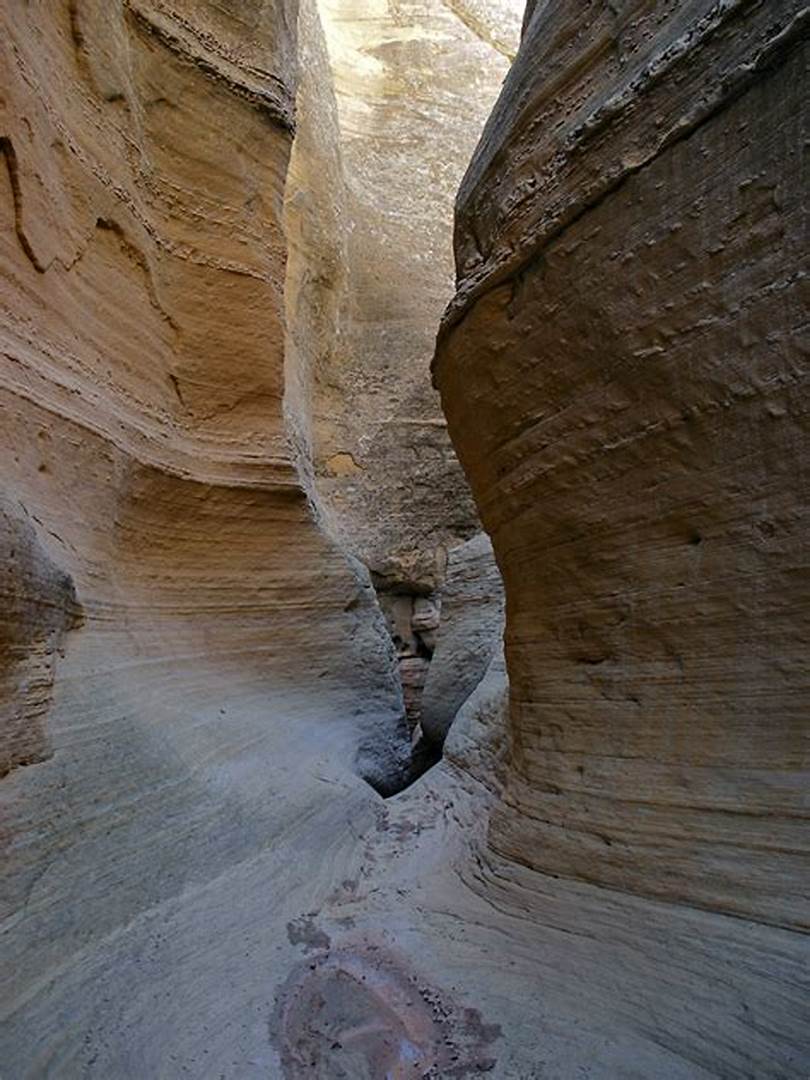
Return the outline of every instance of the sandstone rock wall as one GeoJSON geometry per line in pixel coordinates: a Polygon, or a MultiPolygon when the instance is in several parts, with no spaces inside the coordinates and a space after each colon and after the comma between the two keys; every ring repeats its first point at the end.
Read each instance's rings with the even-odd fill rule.
{"type": "Polygon", "coordinates": [[[46,760],[50,753],[46,725],[54,678],[56,656],[63,644],[66,631],[80,623],[80,610],[71,578],[52,563],[38,541],[35,527],[22,506],[14,508],[0,504],[0,576],[3,613],[0,629],[0,779],[15,769],[46,760]]]}
{"type": "MultiPolygon", "coordinates": [[[[2,915],[14,933],[4,941],[2,1020],[19,1025],[8,1075],[79,1075],[83,1067],[77,1013],[99,1007],[95,989],[76,996],[68,987],[138,915],[256,855],[296,809],[295,788],[305,790],[315,767],[300,747],[313,745],[350,787],[357,769],[382,786],[403,767],[409,751],[391,646],[367,574],[353,566],[314,523],[285,426],[282,205],[293,130],[296,36],[295,4],[68,0],[5,5],[0,20],[3,95],[0,116],[0,488],[2,760],[2,915]],[[290,787],[284,812],[277,805],[282,786],[290,787]]],[[[112,1001],[116,977],[128,978],[125,968],[104,983],[112,1001]]]]}
{"type": "Polygon", "coordinates": [[[453,437],[504,574],[507,597],[506,651],[511,689],[511,758],[505,799],[489,832],[492,851],[546,873],[796,928],[808,928],[808,770],[810,766],[810,687],[806,655],[810,626],[810,580],[806,566],[809,430],[803,341],[806,330],[806,189],[801,172],[806,135],[807,10],[797,1],[605,5],[579,0],[530,6],[523,43],[461,189],[456,239],[459,288],[442,329],[434,371],[453,437]]]}
{"type": "Polygon", "coordinates": [[[498,641],[482,677],[452,717],[451,726],[445,734],[443,753],[445,759],[458,767],[488,789],[500,795],[505,763],[509,758],[509,690],[502,642],[498,641]]]}
{"type": "Polygon", "coordinates": [[[442,582],[447,550],[480,529],[471,497],[447,436],[445,421],[428,375],[437,322],[452,293],[452,203],[458,183],[518,42],[521,0],[431,3],[412,0],[321,0],[306,7],[306,59],[299,98],[299,124],[288,191],[287,218],[292,253],[288,278],[289,329],[304,366],[312,375],[310,422],[303,438],[309,440],[322,511],[332,533],[371,568],[380,589],[424,595],[442,582]]]}
{"type": "MultiPolygon", "coordinates": [[[[725,117],[742,114],[720,155],[716,123],[668,147],[568,232],[543,273],[482,297],[447,338],[439,368],[458,441],[508,579],[509,666],[517,688],[508,717],[501,655],[458,713],[440,765],[385,803],[355,774],[400,775],[408,746],[392,646],[366,572],[334,545],[342,526],[322,503],[327,419],[349,421],[322,408],[351,273],[344,183],[362,201],[346,164],[324,8],[263,0],[19,0],[0,12],[0,602],[0,1072],[17,1080],[418,1076],[621,1080],[807,1076],[810,937],[768,923],[793,920],[802,756],[791,748],[801,701],[799,529],[802,439],[792,348],[795,108],[800,86],[779,50],[752,66],[725,117]],[[728,214],[711,162],[735,172],[758,138],[757,165],[728,214]],[[753,360],[744,361],[719,298],[744,309],[753,360]],[[545,463],[532,433],[547,400],[553,402],[545,463]],[[578,811],[601,818],[597,853],[585,847],[578,811]],[[598,256],[608,241],[633,255],[619,275],[598,256]],[[726,856],[735,881],[706,871],[706,851],[726,856]],[[691,443],[670,413],[689,391],[691,443]],[[661,326],[663,351],[630,357],[661,326]],[[291,102],[298,77],[299,134],[293,143],[291,102]],[[736,508],[761,506],[749,532],[736,508]],[[616,594],[631,607],[627,620],[612,617],[616,594]],[[731,239],[707,259],[725,220],[731,239]],[[694,822],[716,828],[702,847],[694,822]]],[[[576,58],[578,48],[616,74],[623,35],[650,31],[650,5],[627,6],[602,41],[603,6],[537,3],[516,77],[529,90],[551,73],[599,98],[606,75],[576,58]]],[[[387,59],[456,55],[459,19],[489,57],[509,50],[498,4],[453,0],[446,7],[394,4],[364,27],[387,59]]],[[[355,550],[383,552],[377,581],[395,581],[400,627],[432,648],[437,519],[425,514],[424,560],[409,528],[370,528],[355,550]]],[[[654,52],[691,26],[696,6],[659,4],[654,52]]],[[[751,5],[715,39],[742,48],[765,5],[751,5]]],[[[514,117],[508,92],[483,146],[506,138],[514,117]]],[[[378,73],[355,17],[352,64],[378,73]]],[[[485,174],[509,196],[507,160],[495,154],[485,174]]],[[[344,513],[390,506],[386,487],[344,513]]],[[[333,444],[348,485],[355,450],[333,444]]],[[[473,65],[470,86],[489,94],[491,82],[473,65]]],[[[770,32],[792,40],[775,4],[770,32]]]]}

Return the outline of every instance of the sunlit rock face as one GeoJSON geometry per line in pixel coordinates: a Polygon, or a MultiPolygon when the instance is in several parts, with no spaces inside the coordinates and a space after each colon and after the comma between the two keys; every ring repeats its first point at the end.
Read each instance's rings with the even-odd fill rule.
{"type": "MultiPolygon", "coordinates": [[[[117,1002],[133,971],[110,960],[110,942],[141,917],[256,855],[307,803],[314,768],[300,748],[313,747],[350,789],[366,789],[356,771],[384,786],[409,755],[393,653],[367,574],[349,561],[313,522],[283,417],[285,244],[280,222],[294,122],[296,12],[282,3],[49,2],[4,5],[0,26],[3,95],[0,128],[0,461],[1,710],[2,914],[14,932],[3,940],[3,1074],[79,1076],[101,1053],[87,1026],[101,999],[117,1002]]],[[[122,1074],[107,1057],[104,1075],[158,1075],[130,1061],[122,1074]]]]}
{"type": "MultiPolygon", "coordinates": [[[[396,860],[396,845],[380,822],[380,798],[409,776],[411,748],[396,657],[367,569],[349,553],[395,550],[381,523],[401,511],[410,531],[390,526],[431,581],[444,539],[457,539],[475,518],[426,378],[430,341],[447,295],[451,192],[498,86],[483,57],[507,68],[499,37],[448,13],[381,11],[370,49],[374,78],[365,81],[365,44],[354,41],[342,70],[359,65],[351,95],[333,88],[340,69],[327,13],[292,2],[197,0],[43,1],[6,5],[0,18],[2,97],[0,101],[0,596],[0,908],[0,1071],[15,1076],[281,1075],[287,1046],[268,1037],[276,996],[301,960],[302,939],[284,928],[330,904],[346,933],[344,905],[362,897],[378,842],[381,867],[396,860]],[[403,450],[382,503],[367,486],[355,517],[336,527],[321,481],[352,478],[358,444],[331,434],[357,412],[355,436],[378,433],[382,412],[343,397],[365,363],[374,385],[391,382],[400,409],[448,478],[421,547],[416,536],[422,473],[403,450]],[[460,90],[440,102],[437,60],[459,61],[464,80],[489,79],[487,96],[467,118],[460,90]],[[390,381],[365,333],[375,319],[374,335],[409,341],[390,381]],[[378,119],[349,139],[346,101],[365,111],[378,119]],[[387,301],[352,310],[363,280],[387,301]],[[292,153],[310,169],[303,186],[289,173],[292,153]],[[397,125],[396,156],[385,164],[388,123],[397,125]],[[433,265],[440,221],[445,255],[440,273],[433,265]],[[424,161],[445,204],[434,208],[424,161]],[[397,296],[413,304],[398,322],[397,296]]],[[[452,1040],[440,1024],[417,1038],[425,1064],[446,1060],[452,1040]]],[[[424,985],[427,999],[444,977],[434,966],[424,985]]]]}
{"type": "Polygon", "coordinates": [[[800,343],[807,314],[800,295],[806,226],[801,168],[806,77],[806,11],[794,0],[758,5],[707,2],[607,5],[581,1],[533,5],[521,50],[466,176],[459,198],[456,241],[459,289],[444,322],[435,369],[451,433],[506,580],[506,650],[511,690],[511,759],[506,794],[490,828],[490,849],[510,860],[562,877],[804,930],[809,924],[807,835],[810,691],[806,658],[810,613],[806,548],[810,451],[800,343]]]}
{"type": "Polygon", "coordinates": [[[301,435],[312,446],[315,480],[331,530],[369,566],[380,589],[428,592],[442,582],[447,550],[480,529],[469,491],[449,442],[437,394],[430,387],[429,365],[439,318],[453,291],[452,229],[454,197],[464,169],[517,46],[522,8],[520,0],[439,3],[369,0],[310,0],[302,6],[302,81],[298,98],[298,128],[288,191],[287,216],[291,255],[288,278],[288,322],[299,367],[311,371],[313,383],[309,429],[301,435]]]}

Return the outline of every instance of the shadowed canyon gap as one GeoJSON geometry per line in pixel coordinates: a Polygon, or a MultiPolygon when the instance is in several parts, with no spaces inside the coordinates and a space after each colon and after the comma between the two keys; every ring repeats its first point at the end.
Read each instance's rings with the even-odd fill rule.
{"type": "Polygon", "coordinates": [[[810,730],[806,313],[807,8],[794,0],[534,0],[525,12],[506,0],[10,0],[0,13],[0,598],[0,1075],[5,1078],[318,1078],[332,1080],[806,1077],[810,1071],[810,730]]]}

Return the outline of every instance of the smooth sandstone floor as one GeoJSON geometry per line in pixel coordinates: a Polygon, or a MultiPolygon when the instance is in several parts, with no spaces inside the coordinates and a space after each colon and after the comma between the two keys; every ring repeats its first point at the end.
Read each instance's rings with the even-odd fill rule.
{"type": "MultiPolygon", "coordinates": [[[[810,1055],[808,963],[810,946],[806,937],[741,920],[637,899],[496,864],[480,856],[485,795],[457,769],[443,763],[406,792],[386,802],[349,774],[330,765],[328,752],[305,752],[323,739],[323,729],[313,717],[308,735],[266,756],[267,838],[265,846],[228,866],[212,861],[209,871],[28,982],[2,1018],[4,1077],[203,1078],[489,1076],[519,1080],[585,1078],[803,1077],[810,1055]]],[[[79,914],[85,901],[80,877],[66,908],[79,914]]]]}

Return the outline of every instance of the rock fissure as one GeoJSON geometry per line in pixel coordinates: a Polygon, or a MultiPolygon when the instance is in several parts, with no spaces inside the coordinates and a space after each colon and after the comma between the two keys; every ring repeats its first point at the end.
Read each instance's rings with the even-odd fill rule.
{"type": "Polygon", "coordinates": [[[45,273],[47,268],[40,261],[35,253],[24,227],[22,193],[20,182],[18,161],[16,152],[12,139],[3,135],[0,139],[0,153],[4,158],[13,201],[14,229],[19,243],[27,259],[38,273],[45,273]]]}

